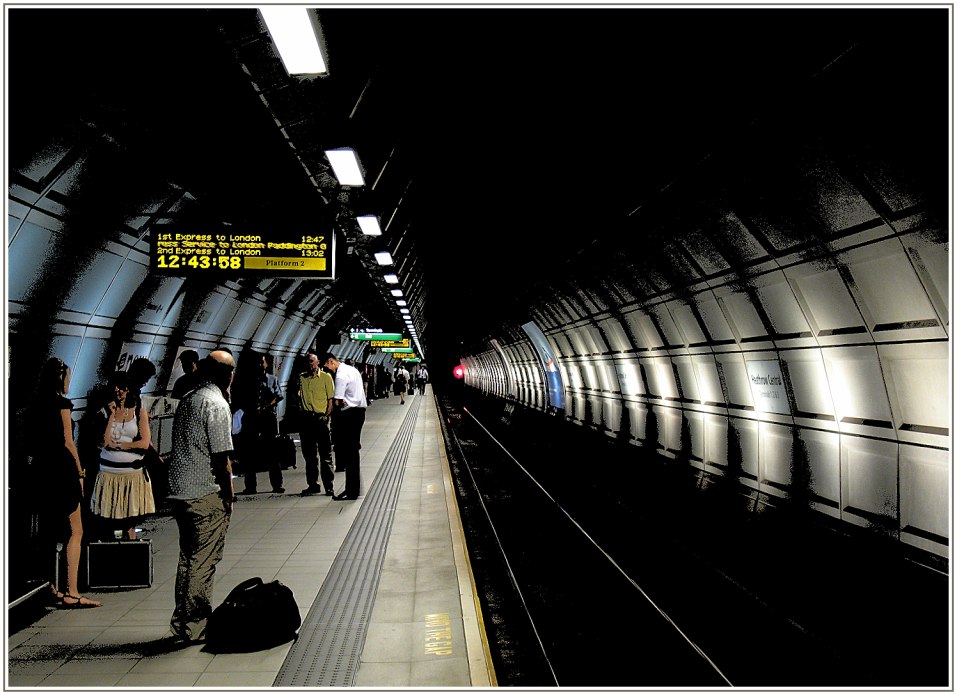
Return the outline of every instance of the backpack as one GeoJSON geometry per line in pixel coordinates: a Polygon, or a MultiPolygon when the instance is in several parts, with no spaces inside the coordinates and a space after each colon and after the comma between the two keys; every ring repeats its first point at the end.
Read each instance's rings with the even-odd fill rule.
{"type": "Polygon", "coordinates": [[[222,604],[215,609],[208,620],[205,632],[206,644],[212,651],[229,652],[249,652],[271,648],[294,639],[301,624],[301,618],[292,590],[277,580],[265,584],[259,576],[244,581],[231,590],[222,604]]]}

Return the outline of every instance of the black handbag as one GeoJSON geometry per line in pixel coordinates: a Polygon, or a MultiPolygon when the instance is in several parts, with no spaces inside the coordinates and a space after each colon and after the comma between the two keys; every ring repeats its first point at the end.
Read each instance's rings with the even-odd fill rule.
{"type": "Polygon", "coordinates": [[[231,590],[222,604],[215,609],[208,620],[205,632],[206,644],[211,651],[228,652],[249,652],[272,648],[295,638],[301,623],[301,617],[292,590],[277,580],[266,583],[258,576],[244,581],[231,590]]]}

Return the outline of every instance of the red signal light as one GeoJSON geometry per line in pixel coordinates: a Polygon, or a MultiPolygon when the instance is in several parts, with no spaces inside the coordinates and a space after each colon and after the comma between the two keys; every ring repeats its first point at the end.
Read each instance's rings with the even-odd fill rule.
{"type": "Polygon", "coordinates": [[[462,379],[464,376],[464,369],[461,365],[457,365],[453,370],[453,376],[457,379],[462,379]]]}

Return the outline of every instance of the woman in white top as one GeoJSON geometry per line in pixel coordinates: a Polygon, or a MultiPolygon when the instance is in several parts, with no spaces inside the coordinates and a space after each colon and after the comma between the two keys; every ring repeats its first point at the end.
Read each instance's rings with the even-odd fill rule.
{"type": "Polygon", "coordinates": [[[150,432],[147,414],[138,402],[128,402],[129,381],[127,372],[116,372],[109,381],[115,396],[99,413],[105,424],[100,451],[99,470],[91,497],[91,510],[95,515],[108,519],[121,521],[127,538],[136,539],[135,526],[140,517],[156,512],[151,483],[144,465],[144,456],[150,445],[150,432]]]}

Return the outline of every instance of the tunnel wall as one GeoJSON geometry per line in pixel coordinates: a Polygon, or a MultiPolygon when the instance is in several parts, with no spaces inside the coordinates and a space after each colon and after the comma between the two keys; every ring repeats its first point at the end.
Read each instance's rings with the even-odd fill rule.
{"type": "MultiPolygon", "coordinates": [[[[792,95],[743,132],[730,148],[703,159],[652,202],[627,217],[612,244],[596,244],[535,299],[528,315],[547,336],[564,384],[566,405],[557,415],[576,425],[593,428],[714,476],[729,476],[772,503],[796,502],[843,523],[866,528],[936,555],[949,557],[951,468],[950,441],[949,244],[945,156],[946,133],[924,93],[916,93],[912,103],[874,103],[872,96],[912,80],[924,57],[918,53],[855,56],[800,94],[792,95]]],[[[487,394],[546,410],[545,370],[524,334],[513,325],[495,337],[493,347],[464,357],[466,384],[487,394]]]]}
{"type": "MultiPolygon", "coordinates": [[[[60,132],[51,131],[47,145],[31,160],[11,169],[8,193],[8,322],[11,392],[31,394],[41,365],[50,355],[62,358],[74,370],[70,393],[77,421],[82,417],[89,393],[115,370],[124,369],[133,356],[149,357],[158,370],[142,391],[151,398],[153,436],[164,453],[168,448],[173,405],[164,399],[181,368],[176,358],[183,348],[195,348],[202,356],[218,346],[230,347],[238,357],[244,350],[268,353],[275,357],[275,373],[284,387],[293,373],[295,358],[311,349],[325,321],[340,305],[319,286],[296,279],[244,279],[240,281],[157,276],[149,273],[149,231],[156,225],[203,215],[203,202],[177,183],[151,175],[146,163],[104,129],[90,124],[73,124],[60,132]]],[[[15,433],[17,408],[29,399],[16,401],[8,418],[15,433]]],[[[240,358],[238,377],[245,365],[240,358]]]]}

